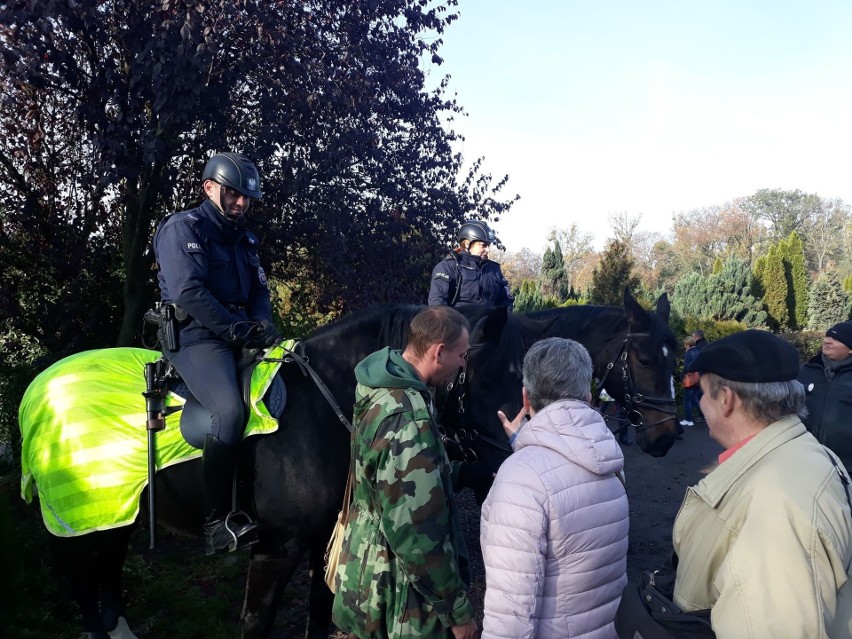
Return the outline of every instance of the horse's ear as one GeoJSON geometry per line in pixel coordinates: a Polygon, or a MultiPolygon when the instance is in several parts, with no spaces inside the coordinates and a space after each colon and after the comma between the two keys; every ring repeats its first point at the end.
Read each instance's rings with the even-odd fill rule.
{"type": "Polygon", "coordinates": [[[670,315],[670,305],[666,291],[658,298],[656,305],[656,310],[657,314],[664,323],[668,324],[670,315]]]}
{"type": "Polygon", "coordinates": [[[493,344],[498,343],[503,330],[508,320],[509,308],[504,306],[496,308],[479,321],[479,326],[474,328],[474,335],[471,337],[476,339],[476,344],[493,344]]]}
{"type": "Polygon", "coordinates": [[[624,308],[629,321],[633,324],[641,323],[647,313],[643,307],[637,302],[630,292],[629,287],[625,287],[624,294],[624,308]]]}

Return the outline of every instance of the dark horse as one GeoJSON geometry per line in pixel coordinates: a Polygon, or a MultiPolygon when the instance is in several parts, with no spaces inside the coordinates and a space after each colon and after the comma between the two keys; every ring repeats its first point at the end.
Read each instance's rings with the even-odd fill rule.
{"type": "MultiPolygon", "coordinates": [[[[510,451],[495,412],[499,407],[512,417],[520,408],[521,366],[524,353],[535,340],[551,336],[570,337],[586,345],[595,364],[595,372],[611,396],[621,398],[638,426],[637,442],[650,455],[664,455],[674,441],[676,424],[670,382],[675,360],[675,340],[667,325],[669,306],[665,295],[660,298],[656,313],[645,311],[626,291],[624,307],[574,307],[524,315],[480,307],[463,310],[474,326],[468,366],[451,389],[441,389],[438,400],[449,437],[467,434],[481,463],[494,471],[510,451]]],[[[271,630],[281,593],[307,551],[312,572],[306,637],[328,637],[332,596],[323,581],[323,552],[342,499],[349,458],[349,434],[313,381],[296,365],[284,364],[280,371],[290,396],[277,432],[245,439],[239,468],[243,484],[241,504],[256,516],[261,526],[261,541],[252,548],[241,620],[244,638],[266,637],[271,630]]],[[[355,385],[353,370],[358,361],[381,346],[404,346],[409,322],[420,306],[379,306],[346,317],[316,331],[300,344],[299,351],[306,356],[349,416],[355,385]]],[[[104,615],[104,628],[112,628],[121,608],[121,567],[127,550],[128,526],[69,538],[55,538],[58,555],[67,559],[77,600],[91,624],[93,616],[104,615]]],[[[200,464],[193,461],[169,467],[156,474],[158,521],[172,529],[198,535],[202,524],[200,464]]],[[[26,417],[22,415],[22,430],[26,433],[26,417]]]]}
{"type": "Polygon", "coordinates": [[[604,389],[625,408],[628,422],[636,427],[638,446],[653,456],[664,456],[674,443],[677,433],[672,377],[676,361],[677,343],[668,325],[670,307],[666,293],[658,299],[656,313],[644,310],[626,289],[624,297],[624,308],[583,305],[503,317],[494,311],[475,323],[464,383],[443,393],[441,423],[450,431],[459,431],[468,436],[477,458],[483,461],[489,470],[496,469],[511,452],[496,415],[500,409],[511,419],[521,410],[522,361],[527,350],[536,341],[549,337],[568,337],[582,343],[591,354],[598,391],[604,389]]]}

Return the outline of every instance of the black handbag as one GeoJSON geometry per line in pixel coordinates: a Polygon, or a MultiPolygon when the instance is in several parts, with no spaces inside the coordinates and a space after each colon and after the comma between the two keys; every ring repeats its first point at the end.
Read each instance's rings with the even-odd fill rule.
{"type": "Polygon", "coordinates": [[[654,572],[647,571],[643,573],[638,584],[629,584],[625,587],[615,618],[615,629],[620,639],[716,639],[710,620],[710,609],[684,613],[673,601],[673,596],[677,561],[677,557],[673,554],[662,569],[654,572]]]}

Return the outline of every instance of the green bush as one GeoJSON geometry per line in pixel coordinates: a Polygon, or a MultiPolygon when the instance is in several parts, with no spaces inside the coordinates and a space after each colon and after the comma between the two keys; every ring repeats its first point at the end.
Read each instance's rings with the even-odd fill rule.
{"type": "Polygon", "coordinates": [[[796,332],[790,332],[778,335],[793,345],[798,350],[800,362],[804,363],[810,359],[819,352],[821,352],[822,340],[825,334],[825,331],[800,331],[796,332]]]}

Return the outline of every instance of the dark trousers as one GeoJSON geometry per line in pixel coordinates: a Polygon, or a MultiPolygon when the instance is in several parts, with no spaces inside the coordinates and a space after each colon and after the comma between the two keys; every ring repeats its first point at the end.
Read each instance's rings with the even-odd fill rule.
{"type": "Polygon", "coordinates": [[[700,389],[697,385],[692,387],[683,389],[684,417],[686,421],[693,421],[693,409],[699,410],[700,389]]]}
{"type": "Polygon", "coordinates": [[[177,352],[165,351],[165,355],[173,364],[191,392],[198,401],[210,414],[210,433],[226,444],[233,446],[238,445],[242,439],[244,415],[243,403],[237,379],[237,350],[232,346],[224,342],[201,342],[180,348],[177,352]]]}

